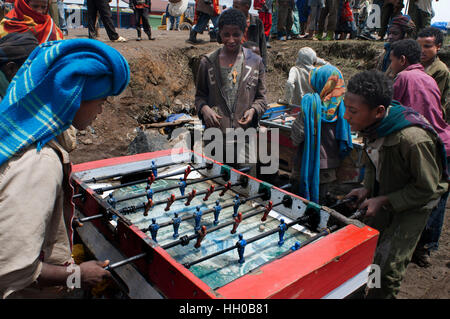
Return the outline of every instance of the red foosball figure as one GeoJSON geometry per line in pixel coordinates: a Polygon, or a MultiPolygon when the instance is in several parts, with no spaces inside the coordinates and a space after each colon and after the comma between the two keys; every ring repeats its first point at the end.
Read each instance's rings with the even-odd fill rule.
{"type": "Polygon", "coordinates": [[[189,175],[191,171],[191,167],[189,166],[185,169],[184,174],[184,181],[186,181],[188,176],[189,175]]]}
{"type": "Polygon", "coordinates": [[[272,210],[273,206],[273,202],[269,200],[268,205],[265,206],[265,210],[262,219],[261,217],[261,221],[266,221],[268,215],[271,210],[272,210]]]}
{"type": "Polygon", "coordinates": [[[186,201],[185,206],[189,206],[192,200],[195,196],[196,195],[196,191],[194,188],[188,195],[188,200],[186,201]]]}
{"type": "Polygon", "coordinates": [[[167,199],[168,203],[167,201],[167,207],[166,205],[165,211],[168,211],[175,200],[175,196],[174,194],[170,194],[172,195],[168,198],[167,199]]]}
{"type": "Polygon", "coordinates": [[[199,248],[201,245],[202,240],[203,240],[207,233],[206,226],[202,225],[200,230],[198,230],[197,235],[198,233],[197,241],[195,245],[194,246],[195,248],[199,248]]]}
{"type": "Polygon", "coordinates": [[[155,181],[155,177],[153,173],[154,172],[150,172],[150,175],[147,180],[147,186],[149,186],[149,188],[154,181],[155,181]]]}
{"type": "Polygon", "coordinates": [[[148,212],[153,205],[153,203],[152,199],[148,199],[148,201],[145,205],[145,210],[143,215],[146,216],[148,215],[148,212]]]}
{"type": "Polygon", "coordinates": [[[231,230],[231,234],[237,233],[236,232],[236,231],[239,225],[242,221],[243,217],[242,219],[242,213],[240,212],[239,211],[237,215],[234,219],[233,229],[231,230]]]}
{"type": "Polygon", "coordinates": [[[221,197],[224,195],[227,190],[231,189],[231,182],[227,182],[229,183],[225,184],[225,187],[219,195],[221,197]]]}
{"type": "Polygon", "coordinates": [[[203,199],[203,201],[207,201],[210,196],[214,191],[215,190],[215,186],[213,185],[211,185],[208,190],[208,191],[203,199]]]}

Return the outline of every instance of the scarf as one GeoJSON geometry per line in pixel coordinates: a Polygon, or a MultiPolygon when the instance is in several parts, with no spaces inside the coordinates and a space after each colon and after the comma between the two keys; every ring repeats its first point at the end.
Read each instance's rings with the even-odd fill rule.
{"type": "Polygon", "coordinates": [[[21,33],[31,31],[40,43],[44,43],[44,42],[63,39],[63,35],[60,29],[55,24],[48,12],[44,15],[37,12],[30,8],[26,0],[15,0],[14,8],[10,11],[0,23],[0,37],[3,37],[9,33],[15,33],[13,32],[21,33]]]}
{"type": "Polygon", "coordinates": [[[304,96],[302,100],[302,107],[304,119],[304,130],[305,134],[304,145],[300,174],[300,195],[305,198],[317,203],[319,199],[320,169],[321,122],[336,122],[336,139],[339,144],[339,154],[341,158],[345,157],[353,147],[352,143],[350,126],[347,121],[343,118],[345,111],[345,106],[343,100],[345,89],[344,81],[341,73],[335,66],[327,65],[313,69],[310,74],[310,82],[312,87],[316,93],[309,93],[304,96]]]}
{"type": "Polygon", "coordinates": [[[49,141],[55,138],[69,127],[82,102],[120,94],[128,84],[130,75],[128,63],[117,50],[99,41],[87,39],[74,39],[49,42],[40,45],[33,51],[14,77],[0,105],[0,166],[15,154],[30,145],[36,143],[38,151],[49,141]]]}
{"type": "Polygon", "coordinates": [[[443,166],[444,176],[446,180],[448,179],[447,166],[447,156],[444,144],[437,133],[425,118],[424,116],[409,107],[401,105],[398,101],[393,100],[389,108],[386,116],[380,121],[360,132],[362,136],[370,141],[373,141],[377,139],[391,134],[411,126],[417,126],[431,133],[436,137],[438,150],[441,155],[441,161],[443,166]]]}

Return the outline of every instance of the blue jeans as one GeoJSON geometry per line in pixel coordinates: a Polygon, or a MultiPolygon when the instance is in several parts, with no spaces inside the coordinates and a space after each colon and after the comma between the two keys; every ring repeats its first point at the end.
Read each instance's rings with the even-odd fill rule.
{"type": "MultiPolygon", "coordinates": [[[[429,251],[437,250],[439,246],[439,240],[441,233],[444,220],[445,213],[447,200],[449,195],[449,191],[448,191],[442,195],[436,207],[432,211],[428,219],[427,224],[421,235],[419,245],[429,251]]],[[[450,157],[447,157],[447,165],[449,165],[450,157]]]]}
{"type": "Polygon", "coordinates": [[[219,16],[212,17],[202,12],[199,12],[199,15],[197,23],[194,27],[193,30],[198,33],[202,34],[207,26],[210,19],[213,24],[214,28],[212,33],[217,34],[218,32],[218,20],[219,16]]]}
{"type": "Polygon", "coordinates": [[[67,25],[65,17],[64,4],[62,1],[57,1],[59,18],[59,28],[63,31],[67,31],[67,25]]]}
{"type": "Polygon", "coordinates": [[[171,25],[170,28],[171,30],[176,29],[178,29],[179,28],[180,16],[174,17],[175,16],[170,16],[169,19],[171,25]]]}

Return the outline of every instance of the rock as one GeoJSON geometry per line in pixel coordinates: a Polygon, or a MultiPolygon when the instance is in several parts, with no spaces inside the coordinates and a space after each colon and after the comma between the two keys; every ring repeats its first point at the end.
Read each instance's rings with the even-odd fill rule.
{"type": "Polygon", "coordinates": [[[89,145],[93,144],[93,143],[92,139],[88,139],[90,138],[80,141],[85,145],[89,145]]]}
{"type": "Polygon", "coordinates": [[[156,130],[146,130],[148,131],[139,130],[136,137],[134,139],[128,146],[128,153],[131,155],[140,153],[151,152],[162,150],[169,149],[171,148],[168,142],[166,135],[162,135],[156,130]]]}

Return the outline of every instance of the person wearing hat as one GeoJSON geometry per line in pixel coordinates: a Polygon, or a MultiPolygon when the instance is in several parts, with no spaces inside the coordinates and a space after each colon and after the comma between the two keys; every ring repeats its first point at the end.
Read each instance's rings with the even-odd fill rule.
{"type": "Polygon", "coordinates": [[[89,39],[73,39],[43,43],[32,52],[12,81],[0,106],[0,243],[0,298],[51,298],[64,297],[74,288],[89,289],[112,275],[103,268],[110,262],[90,260],[75,267],[71,254],[73,239],[72,223],[74,210],[72,199],[73,189],[70,183],[71,164],[68,152],[61,141],[61,135],[72,125],[78,129],[85,129],[101,112],[107,97],[119,95],[126,87],[130,78],[129,64],[118,51],[102,42],[89,39]]]}
{"type": "Polygon", "coordinates": [[[393,79],[395,75],[390,68],[390,55],[392,44],[397,41],[407,38],[412,38],[415,36],[416,28],[414,23],[411,18],[407,15],[400,15],[393,18],[388,28],[388,36],[387,41],[384,45],[384,53],[379,57],[377,65],[377,69],[385,73],[389,78],[393,79]]]}
{"type": "Polygon", "coordinates": [[[26,32],[24,33],[11,33],[0,39],[0,102],[5,95],[8,87],[13,77],[31,53],[39,44],[37,40],[31,32],[26,32]]]}

